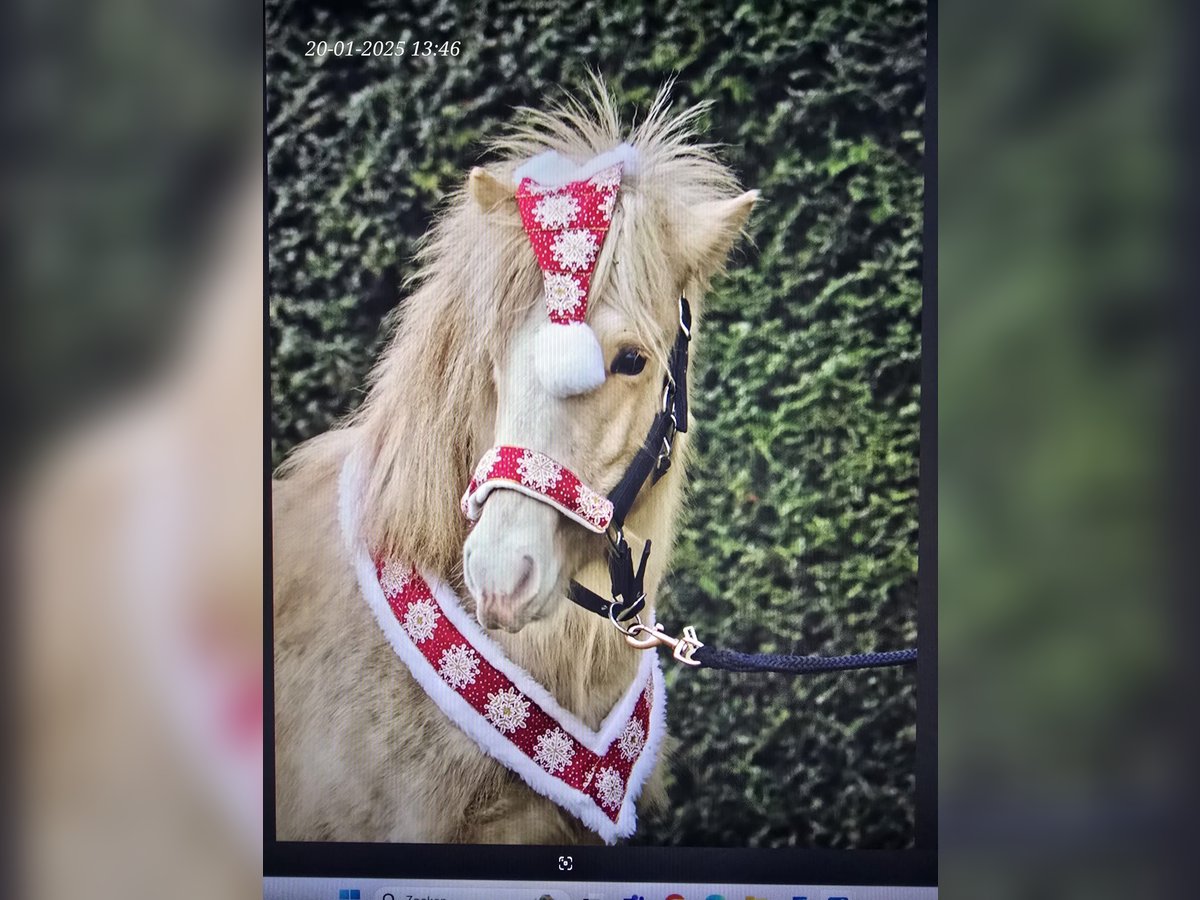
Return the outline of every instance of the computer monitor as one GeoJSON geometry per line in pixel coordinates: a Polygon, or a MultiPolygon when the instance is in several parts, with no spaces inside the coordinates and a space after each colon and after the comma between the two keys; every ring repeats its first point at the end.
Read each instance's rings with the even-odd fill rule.
{"type": "Polygon", "coordinates": [[[923,274],[929,163],[925,127],[928,11],[924,3],[735,5],[689,0],[665,8],[421,3],[353,6],[268,0],[266,14],[270,573],[265,642],[264,896],[270,898],[813,898],[933,897],[936,893],[934,534],[929,428],[935,298],[923,274]]]}

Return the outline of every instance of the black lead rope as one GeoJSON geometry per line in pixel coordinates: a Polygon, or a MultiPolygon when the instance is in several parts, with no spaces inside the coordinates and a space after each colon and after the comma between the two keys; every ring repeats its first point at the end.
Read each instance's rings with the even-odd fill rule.
{"type": "MultiPolygon", "coordinates": [[[[705,644],[694,650],[690,658],[700,667],[735,672],[778,673],[800,675],[910,665],[917,661],[919,652],[914,648],[901,650],[832,656],[776,654],[755,654],[723,649],[705,644]]],[[[632,611],[601,597],[592,591],[576,583],[571,584],[570,599],[578,605],[598,615],[620,621],[631,620],[644,605],[644,597],[637,605],[631,604],[632,611]]]]}
{"type": "Polygon", "coordinates": [[[903,650],[838,656],[809,656],[774,654],[751,654],[717,648],[705,645],[694,651],[693,658],[703,667],[736,672],[771,672],[797,675],[906,665],[917,662],[917,650],[913,648],[903,650]]]}
{"type": "MultiPolygon", "coordinates": [[[[622,624],[635,620],[645,605],[643,581],[652,542],[646,541],[636,568],[622,530],[626,518],[648,477],[655,483],[670,467],[673,442],[676,433],[686,433],[688,426],[688,411],[686,378],[692,319],[689,302],[682,295],[679,299],[679,326],[670,352],[660,408],[645,440],[617,485],[608,495],[614,507],[610,530],[610,549],[608,555],[612,600],[606,600],[582,585],[572,581],[569,594],[571,600],[586,610],[607,618],[624,631],[622,624]]],[[[697,643],[686,658],[677,656],[692,665],[735,672],[772,672],[798,675],[912,664],[917,658],[917,649],[828,657],[773,654],[751,654],[721,649],[697,643]]]]}
{"type": "MultiPolygon", "coordinates": [[[[901,650],[832,656],[776,654],[754,654],[718,648],[706,644],[695,649],[690,658],[700,667],[735,672],[777,673],[799,675],[910,665],[917,661],[919,652],[914,648],[901,650]]],[[[577,583],[572,583],[570,599],[578,605],[598,615],[626,622],[637,614],[625,610],[577,583]]],[[[640,611],[645,600],[635,608],[640,611]]]]}

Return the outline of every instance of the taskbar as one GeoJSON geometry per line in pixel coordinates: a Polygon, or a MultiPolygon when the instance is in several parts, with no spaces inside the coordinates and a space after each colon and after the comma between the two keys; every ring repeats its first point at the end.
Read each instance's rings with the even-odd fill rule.
{"type": "Polygon", "coordinates": [[[741,884],[698,885],[694,884],[565,882],[457,881],[413,879],[287,877],[266,877],[264,881],[264,900],[936,900],[937,887],[798,885],[794,886],[741,884]]]}

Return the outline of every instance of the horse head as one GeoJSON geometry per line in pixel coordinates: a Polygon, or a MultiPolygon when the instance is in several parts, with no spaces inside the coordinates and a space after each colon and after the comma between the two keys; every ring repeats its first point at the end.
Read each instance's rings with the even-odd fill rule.
{"type": "MultiPolygon", "coordinates": [[[[531,475],[552,482],[562,466],[600,496],[613,490],[634,458],[660,406],[669,350],[679,328],[679,297],[685,293],[695,304],[726,258],[757,197],[757,192],[738,193],[732,174],[704,148],[691,142],[698,108],[670,116],[664,92],[640,127],[623,136],[607,97],[596,98],[595,112],[577,105],[529,115],[514,135],[500,144],[506,160],[471,172],[465,193],[482,218],[484,239],[515,251],[517,271],[491,294],[504,313],[491,310],[481,318],[507,339],[490,341],[490,404],[480,443],[527,448],[543,471],[531,475]],[[566,268],[541,260],[547,238],[536,226],[560,224],[587,212],[594,195],[604,228],[584,238],[587,266],[572,266],[569,246],[557,258],[566,268]],[[547,297],[559,279],[585,269],[587,276],[565,286],[582,300],[577,321],[557,321],[564,306],[547,297]],[[603,193],[587,193],[581,182],[595,183],[598,172],[603,193]],[[575,189],[585,209],[569,197],[575,189]]],[[[462,572],[482,626],[514,631],[552,614],[564,602],[568,581],[588,557],[604,553],[605,541],[527,491],[490,491],[463,546],[462,572]]],[[[638,500],[652,505],[655,488],[638,500]]]]}

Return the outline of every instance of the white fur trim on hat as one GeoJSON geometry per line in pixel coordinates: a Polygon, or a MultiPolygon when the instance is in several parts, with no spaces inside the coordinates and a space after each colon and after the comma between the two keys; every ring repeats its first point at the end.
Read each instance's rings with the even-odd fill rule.
{"type": "Polygon", "coordinates": [[[554,150],[547,151],[525,162],[514,172],[513,179],[516,184],[529,177],[543,187],[561,187],[576,181],[584,180],[618,163],[622,164],[624,174],[634,174],[636,170],[637,152],[631,144],[623,143],[610,151],[601,154],[582,164],[577,164],[567,157],[554,150]]]}
{"type": "Polygon", "coordinates": [[[601,347],[593,331],[585,322],[565,324],[548,323],[542,326],[535,338],[535,366],[539,379],[545,388],[557,397],[568,397],[588,392],[600,386],[606,379],[606,368],[601,347]]]}

